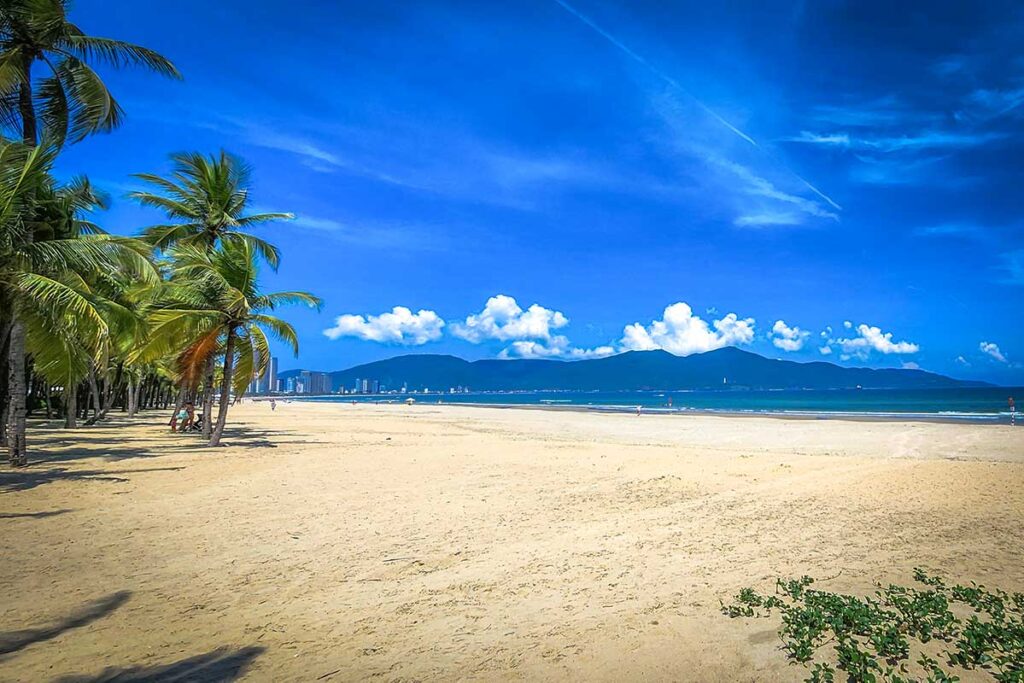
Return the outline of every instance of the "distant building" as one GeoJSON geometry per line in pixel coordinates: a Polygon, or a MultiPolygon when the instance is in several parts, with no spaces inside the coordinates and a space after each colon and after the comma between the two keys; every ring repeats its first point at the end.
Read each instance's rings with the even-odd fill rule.
{"type": "Polygon", "coordinates": [[[305,390],[304,393],[319,395],[324,394],[328,394],[332,392],[332,383],[330,375],[324,372],[308,371],[302,371],[301,376],[301,380],[305,390]]]}
{"type": "Polygon", "coordinates": [[[277,384],[278,364],[278,358],[272,357],[259,383],[259,393],[264,394],[268,394],[276,391],[277,384]]]}
{"type": "Polygon", "coordinates": [[[254,377],[248,388],[248,394],[269,394],[278,391],[279,381],[277,377],[278,367],[278,359],[274,357],[270,359],[262,376],[254,377]]]}

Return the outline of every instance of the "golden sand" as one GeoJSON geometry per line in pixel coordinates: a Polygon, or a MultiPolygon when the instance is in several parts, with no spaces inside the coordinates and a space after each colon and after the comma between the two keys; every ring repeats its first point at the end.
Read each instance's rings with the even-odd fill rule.
{"type": "Polygon", "coordinates": [[[724,618],[718,604],[748,584],[769,589],[777,575],[831,577],[822,588],[868,594],[876,581],[909,583],[916,565],[958,580],[1024,591],[1024,429],[1001,426],[595,414],[439,406],[371,406],[249,403],[233,409],[226,449],[201,449],[198,437],[170,434],[158,419],[123,420],[76,432],[36,430],[32,439],[36,461],[28,470],[0,472],[0,679],[16,681],[132,676],[282,681],[415,680],[801,680],[804,670],[787,664],[770,620],[724,618]]]}

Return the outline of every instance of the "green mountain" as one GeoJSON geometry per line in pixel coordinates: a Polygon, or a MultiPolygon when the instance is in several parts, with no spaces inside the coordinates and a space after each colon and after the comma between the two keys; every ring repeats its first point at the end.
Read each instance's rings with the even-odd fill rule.
{"type": "MultiPolygon", "coordinates": [[[[827,362],[799,362],[772,359],[731,347],[683,357],[663,351],[634,351],[599,359],[568,361],[522,359],[468,361],[449,355],[412,354],[374,362],[331,373],[333,388],[354,387],[357,380],[375,380],[388,389],[399,389],[406,384],[410,390],[427,388],[439,390],[460,386],[476,390],[663,390],[741,388],[764,389],[799,388],[827,389],[856,387],[905,389],[989,386],[984,382],[964,381],[915,369],[878,369],[841,367],[827,362]]],[[[279,375],[284,379],[300,371],[288,371],[279,375]]]]}

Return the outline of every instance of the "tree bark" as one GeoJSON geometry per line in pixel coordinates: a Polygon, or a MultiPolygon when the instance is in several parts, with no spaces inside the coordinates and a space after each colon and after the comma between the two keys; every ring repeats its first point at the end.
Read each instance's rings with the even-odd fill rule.
{"type": "Polygon", "coordinates": [[[203,437],[207,439],[211,439],[212,428],[213,388],[215,369],[215,356],[211,355],[207,362],[207,366],[204,378],[203,401],[203,437]]]}
{"type": "Polygon", "coordinates": [[[119,386],[122,379],[124,362],[118,364],[114,379],[111,381],[108,370],[105,386],[103,405],[101,410],[100,419],[105,418],[113,402],[116,398],[119,392],[119,386]]]}
{"type": "MultiPolygon", "coordinates": [[[[9,341],[8,360],[8,386],[9,390],[8,411],[8,457],[11,465],[17,467],[27,465],[26,423],[26,403],[27,391],[25,371],[25,331],[22,323],[18,318],[17,305],[11,305],[12,322],[9,341]]],[[[22,80],[19,89],[19,108],[22,119],[23,141],[27,146],[34,147],[37,143],[36,119],[34,110],[31,75],[32,56],[28,55],[24,58],[22,80]]],[[[26,243],[31,244],[33,236],[30,228],[23,237],[26,243]]]]}
{"type": "Polygon", "coordinates": [[[94,364],[91,361],[88,376],[88,382],[90,395],[93,407],[93,416],[86,421],[86,426],[94,424],[100,419],[101,403],[100,394],[97,381],[96,372],[94,364]]]}
{"type": "Polygon", "coordinates": [[[77,429],[77,386],[70,385],[64,387],[65,403],[65,429],[77,429]]]}
{"type": "Polygon", "coordinates": [[[27,392],[25,370],[25,331],[22,322],[15,317],[10,336],[8,379],[10,395],[8,414],[8,457],[11,465],[17,467],[27,465],[26,427],[26,400],[27,392]]]}
{"type": "Polygon", "coordinates": [[[127,383],[127,394],[126,399],[128,415],[129,418],[135,417],[137,410],[138,386],[132,376],[129,376],[127,383]]]}
{"type": "Polygon", "coordinates": [[[231,387],[234,364],[234,354],[235,332],[234,327],[229,327],[226,338],[222,385],[219,404],[217,423],[209,442],[209,446],[218,446],[225,426],[230,400],[231,387]]]}
{"type": "MultiPolygon", "coordinates": [[[[10,315],[4,315],[0,320],[0,447],[6,449],[8,445],[7,435],[9,399],[8,374],[5,370],[9,360],[9,341],[12,322],[10,315]]],[[[0,301],[9,312],[12,308],[10,298],[4,294],[0,301]]]]}

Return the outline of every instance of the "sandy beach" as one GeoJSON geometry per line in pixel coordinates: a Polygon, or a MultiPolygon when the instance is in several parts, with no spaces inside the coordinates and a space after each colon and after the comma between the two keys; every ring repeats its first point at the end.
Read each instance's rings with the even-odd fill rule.
{"type": "Polygon", "coordinates": [[[813,575],[828,589],[869,594],[875,581],[909,583],[916,565],[956,580],[1024,591],[1024,429],[1003,426],[598,414],[441,406],[372,406],[246,403],[236,408],[222,449],[199,449],[200,439],[167,433],[160,415],[75,431],[32,429],[33,464],[25,470],[0,472],[0,679],[7,681],[82,680],[353,680],[802,680],[804,669],[787,664],[769,620],[724,618],[718,604],[746,585],[769,589],[776,576],[813,575]]]}

